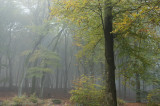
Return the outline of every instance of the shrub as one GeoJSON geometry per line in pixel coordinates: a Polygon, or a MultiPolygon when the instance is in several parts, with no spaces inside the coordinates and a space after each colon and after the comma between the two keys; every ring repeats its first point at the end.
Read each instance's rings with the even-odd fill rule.
{"type": "Polygon", "coordinates": [[[44,100],[40,100],[39,103],[40,104],[42,105],[46,103],[45,102],[44,100]]]}
{"type": "Polygon", "coordinates": [[[147,106],[160,106],[160,105],[159,105],[155,103],[148,103],[147,106]]]}
{"type": "Polygon", "coordinates": [[[14,97],[10,100],[3,101],[3,102],[2,106],[22,106],[31,105],[35,105],[32,103],[38,103],[40,101],[42,105],[44,102],[44,101],[39,100],[35,95],[34,93],[33,96],[32,94],[29,98],[25,95],[24,95],[20,97],[16,96],[14,97]]]}
{"type": "Polygon", "coordinates": [[[4,102],[3,100],[2,106],[9,106],[10,105],[10,101],[9,100],[5,100],[4,102]]]}
{"type": "Polygon", "coordinates": [[[38,101],[38,99],[36,95],[34,94],[36,93],[32,94],[29,98],[29,101],[33,103],[37,103],[38,101]]]}
{"type": "Polygon", "coordinates": [[[83,75],[80,79],[74,82],[74,90],[71,90],[71,99],[70,97],[71,102],[80,104],[84,106],[99,106],[104,103],[102,103],[103,99],[103,87],[100,85],[92,83],[97,80],[96,78],[96,80],[92,77],[88,77],[83,75]],[[94,81],[92,80],[94,79],[94,81]]]}
{"type": "Polygon", "coordinates": [[[28,100],[26,96],[24,95],[20,97],[16,96],[11,99],[12,100],[7,100],[3,101],[2,106],[20,106],[24,105],[28,103],[28,100]]]}
{"type": "MultiPolygon", "coordinates": [[[[74,90],[71,90],[71,96],[70,100],[72,103],[81,105],[86,106],[102,106],[104,98],[104,87],[98,84],[93,83],[101,80],[100,79],[96,79],[90,76],[84,76],[84,75],[79,79],[74,82],[74,90]]],[[[119,106],[124,105],[125,103],[125,101],[121,99],[117,99],[118,105],[119,106]]]]}
{"type": "Polygon", "coordinates": [[[123,106],[125,103],[125,101],[121,99],[118,98],[117,101],[118,106],[123,106]]]}
{"type": "Polygon", "coordinates": [[[22,106],[22,105],[26,100],[26,96],[24,95],[20,97],[16,96],[13,98],[14,106],[22,106]]]}
{"type": "Polygon", "coordinates": [[[160,104],[160,89],[155,89],[153,90],[148,94],[147,98],[148,102],[148,106],[160,106],[157,104],[160,104]]]}
{"type": "Polygon", "coordinates": [[[61,104],[61,100],[54,99],[53,101],[52,99],[53,104],[61,104]]]}

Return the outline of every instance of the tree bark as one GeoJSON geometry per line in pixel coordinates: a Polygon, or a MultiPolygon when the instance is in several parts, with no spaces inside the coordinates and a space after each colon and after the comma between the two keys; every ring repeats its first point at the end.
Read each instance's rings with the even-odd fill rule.
{"type": "Polygon", "coordinates": [[[115,79],[115,67],[114,56],[113,45],[114,47],[113,35],[111,34],[112,30],[112,11],[111,0],[105,0],[104,5],[105,5],[104,12],[104,29],[105,45],[105,59],[106,57],[105,66],[105,85],[106,89],[105,87],[104,105],[107,106],[117,106],[116,90],[115,79]]]}
{"type": "Polygon", "coordinates": [[[1,60],[2,62],[2,57],[0,57],[0,76],[1,74],[2,67],[2,63],[1,60]]]}
{"type": "Polygon", "coordinates": [[[126,88],[127,84],[126,86],[127,81],[126,83],[126,78],[124,78],[124,101],[126,98],[126,88]]]}
{"type": "Polygon", "coordinates": [[[9,68],[9,86],[11,90],[13,85],[12,86],[13,82],[12,73],[12,61],[10,55],[8,59],[9,59],[9,66],[8,64],[9,68]]]}
{"type": "Polygon", "coordinates": [[[67,41],[67,37],[65,33],[65,61],[64,59],[65,63],[65,69],[64,82],[64,87],[65,91],[67,91],[67,87],[68,79],[68,75],[67,62],[67,46],[68,42],[67,41]]]}
{"type": "Polygon", "coordinates": [[[59,67],[57,66],[56,79],[56,89],[58,89],[59,81],[58,77],[59,79],[59,67]]]}
{"type": "Polygon", "coordinates": [[[120,79],[118,81],[119,85],[119,98],[121,95],[121,75],[119,74],[118,78],[120,79]]]}
{"type": "Polygon", "coordinates": [[[141,98],[140,89],[140,75],[138,74],[136,74],[136,102],[141,102],[141,98]]]}
{"type": "Polygon", "coordinates": [[[31,94],[34,94],[35,93],[36,81],[36,77],[34,77],[36,76],[32,77],[32,85],[31,94]]]}
{"type": "Polygon", "coordinates": [[[44,87],[45,83],[45,77],[46,73],[44,72],[43,71],[43,75],[41,79],[41,88],[40,97],[43,98],[44,87]]]}
{"type": "Polygon", "coordinates": [[[10,89],[12,89],[12,85],[13,81],[12,76],[12,63],[11,50],[12,34],[12,30],[11,32],[12,26],[11,24],[9,31],[9,37],[8,48],[7,52],[8,58],[8,65],[9,69],[8,67],[9,71],[9,85],[10,89]]]}

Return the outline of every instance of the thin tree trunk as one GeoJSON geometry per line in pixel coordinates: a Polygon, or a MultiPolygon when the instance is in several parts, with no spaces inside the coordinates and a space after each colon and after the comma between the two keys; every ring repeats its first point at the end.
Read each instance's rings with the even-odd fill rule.
{"type": "Polygon", "coordinates": [[[57,65],[57,69],[56,78],[56,89],[58,89],[59,81],[58,77],[59,79],[59,69],[57,65]]]}
{"type": "Polygon", "coordinates": [[[11,84],[13,84],[12,73],[12,64],[10,56],[9,59],[9,86],[11,90],[13,85],[11,84]]]}
{"type": "Polygon", "coordinates": [[[20,60],[19,65],[18,72],[16,76],[16,87],[18,87],[19,80],[19,76],[21,69],[21,63],[20,65],[21,61],[20,60]]]}
{"type": "Polygon", "coordinates": [[[67,37],[65,33],[65,73],[64,82],[64,86],[65,92],[67,90],[68,76],[67,63],[67,37]]]}
{"type": "Polygon", "coordinates": [[[105,4],[104,13],[104,29],[105,45],[105,56],[106,60],[105,67],[105,84],[106,82],[105,87],[106,87],[105,90],[104,106],[117,106],[116,90],[115,79],[115,67],[114,56],[113,45],[114,47],[113,35],[111,34],[112,30],[112,11],[111,0],[105,0],[104,6],[105,4]]]}
{"type": "Polygon", "coordinates": [[[36,77],[34,77],[36,76],[32,77],[32,85],[31,94],[35,93],[36,81],[36,77]]]}
{"type": "MultiPolygon", "coordinates": [[[[80,63],[78,61],[77,66],[77,72],[76,70],[77,74],[77,78],[80,78],[80,63]]],[[[74,79],[76,79],[75,77],[74,79]]]]}
{"type": "Polygon", "coordinates": [[[43,74],[41,81],[41,88],[40,97],[43,98],[44,87],[45,83],[45,77],[46,73],[44,71],[43,74]]]}
{"type": "MultiPolygon", "coordinates": [[[[1,59],[2,61],[2,57],[0,57],[0,76],[1,76],[2,64],[1,59]]],[[[0,83],[0,85],[1,85],[1,84],[0,83]]]]}
{"type": "Polygon", "coordinates": [[[141,98],[140,89],[140,75],[138,74],[136,74],[136,102],[141,102],[141,98]]]}
{"type": "Polygon", "coordinates": [[[26,76],[26,72],[24,72],[25,69],[24,70],[25,66],[23,62],[22,70],[21,71],[22,71],[22,73],[24,73],[24,74],[22,74],[22,78],[20,78],[20,75],[19,78],[18,78],[19,80],[18,80],[18,96],[21,96],[22,94],[23,83],[24,83],[25,77],[26,76]],[[21,79],[21,80],[20,80],[21,79]]]}
{"type": "Polygon", "coordinates": [[[8,67],[6,67],[5,73],[6,71],[5,76],[6,74],[5,78],[6,78],[3,84],[3,87],[7,86],[6,85],[7,80],[8,76],[8,67]]]}
{"type": "MultiPolygon", "coordinates": [[[[84,72],[84,75],[88,75],[88,71],[86,67],[84,62],[79,62],[83,68],[84,72]]],[[[83,61],[85,61],[84,59],[83,61]]]]}
{"type": "Polygon", "coordinates": [[[145,91],[145,81],[143,79],[143,91],[145,91]]]}
{"type": "Polygon", "coordinates": [[[9,85],[10,89],[12,89],[12,85],[13,81],[12,76],[12,63],[11,50],[12,34],[12,31],[11,30],[14,24],[11,24],[9,31],[9,37],[8,48],[7,52],[8,58],[8,65],[9,69],[8,67],[9,71],[9,85]]]}
{"type": "Polygon", "coordinates": [[[129,94],[128,94],[130,97],[130,90],[131,82],[129,78],[129,94]]]}
{"type": "MultiPolygon", "coordinates": [[[[1,63],[2,60],[2,57],[0,57],[0,77],[1,75],[2,65],[2,61],[1,63]]],[[[1,84],[0,83],[0,85],[1,85],[1,84]]]]}
{"type": "Polygon", "coordinates": [[[89,64],[91,76],[93,77],[95,73],[94,72],[94,58],[93,60],[94,55],[93,53],[90,61],[89,64]]]}
{"type": "Polygon", "coordinates": [[[119,87],[119,96],[121,96],[121,75],[120,74],[118,75],[119,81],[118,79],[119,87]]]}
{"type": "Polygon", "coordinates": [[[28,92],[28,78],[25,78],[25,92],[28,92]]]}
{"type": "Polygon", "coordinates": [[[126,78],[124,78],[124,99],[126,99],[126,85],[127,81],[126,83],[126,78]]]}
{"type": "Polygon", "coordinates": [[[62,73],[64,72],[61,71],[60,77],[59,81],[60,79],[59,83],[60,81],[59,85],[59,88],[62,89],[62,85],[63,77],[62,73]]]}
{"type": "MultiPolygon", "coordinates": [[[[32,78],[32,85],[31,94],[36,93],[35,91],[36,87],[36,77],[34,75],[32,78]]],[[[34,63],[34,67],[38,66],[37,65],[38,60],[36,58],[36,61],[34,63]]],[[[28,66],[29,68],[29,65],[28,66]]]]}

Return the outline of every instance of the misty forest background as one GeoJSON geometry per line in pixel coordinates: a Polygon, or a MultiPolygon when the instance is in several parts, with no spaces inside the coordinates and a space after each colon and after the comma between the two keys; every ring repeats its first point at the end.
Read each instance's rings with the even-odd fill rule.
{"type": "MultiPolygon", "coordinates": [[[[53,0],[0,0],[0,92],[11,91],[15,92],[18,96],[22,96],[25,92],[28,96],[34,93],[40,98],[52,98],[58,92],[65,95],[62,96],[70,97],[69,91],[75,87],[74,81],[80,81],[76,84],[84,83],[88,83],[81,80],[85,78],[91,80],[90,84],[93,83],[103,86],[106,78],[105,73],[105,39],[103,33],[104,24],[103,17],[103,0],[59,0],[61,1],[53,0]]],[[[160,7],[159,9],[160,2],[157,0],[140,0],[142,1],[134,0],[120,0],[119,3],[113,0],[112,4],[113,6],[113,29],[112,33],[114,40],[114,49],[115,73],[117,97],[129,102],[142,102],[147,101],[148,94],[154,91],[158,94],[160,87],[160,66],[159,62],[160,44],[159,45],[160,37],[160,7]]]]}

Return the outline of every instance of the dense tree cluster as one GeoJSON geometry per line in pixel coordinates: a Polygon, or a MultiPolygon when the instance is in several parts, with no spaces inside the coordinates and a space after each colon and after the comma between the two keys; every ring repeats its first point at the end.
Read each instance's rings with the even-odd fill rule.
{"type": "Polygon", "coordinates": [[[72,88],[72,82],[83,74],[87,76],[93,76],[91,82],[104,86],[103,105],[110,106],[117,106],[117,96],[124,99],[132,93],[136,95],[135,97],[137,102],[141,102],[143,98],[147,98],[147,93],[152,90],[156,89],[160,89],[159,54],[160,50],[159,46],[160,36],[160,13],[159,0],[78,0],[12,0],[0,0],[0,81],[0,87],[13,89],[18,87],[18,95],[21,96],[23,91],[31,94],[36,93],[40,97],[45,97],[45,91],[57,89],[62,89],[65,93],[72,88]],[[101,78],[103,82],[96,82],[93,78],[101,78]]]}

